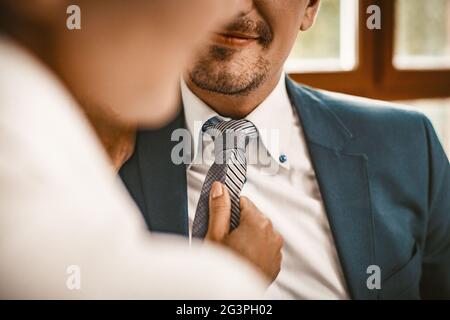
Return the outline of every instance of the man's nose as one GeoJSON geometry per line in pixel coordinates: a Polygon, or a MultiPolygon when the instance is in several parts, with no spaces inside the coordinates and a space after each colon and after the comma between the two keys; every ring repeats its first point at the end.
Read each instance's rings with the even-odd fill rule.
{"type": "Polygon", "coordinates": [[[241,6],[240,15],[243,16],[244,16],[250,13],[254,8],[254,1],[256,0],[241,0],[241,6]]]}

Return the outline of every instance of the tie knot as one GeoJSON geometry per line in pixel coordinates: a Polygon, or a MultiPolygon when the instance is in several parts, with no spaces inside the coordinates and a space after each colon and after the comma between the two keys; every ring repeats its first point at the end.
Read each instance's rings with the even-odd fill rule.
{"type": "Polygon", "coordinates": [[[244,137],[253,138],[258,136],[257,130],[253,123],[248,120],[244,119],[234,120],[225,121],[216,116],[206,121],[202,128],[202,131],[207,133],[214,137],[221,135],[233,134],[237,134],[244,137]]]}
{"type": "Polygon", "coordinates": [[[245,151],[250,139],[257,138],[258,134],[257,130],[253,123],[245,119],[224,121],[218,117],[214,117],[205,122],[202,128],[203,132],[209,134],[214,141],[216,154],[220,153],[221,150],[228,150],[237,149],[242,150],[245,154],[245,151]]]}

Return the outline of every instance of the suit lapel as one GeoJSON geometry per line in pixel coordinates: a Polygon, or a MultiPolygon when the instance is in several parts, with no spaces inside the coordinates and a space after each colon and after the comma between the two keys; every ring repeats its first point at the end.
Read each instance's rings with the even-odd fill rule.
{"type": "Polygon", "coordinates": [[[184,164],[177,165],[172,162],[171,155],[172,149],[179,142],[171,141],[171,136],[174,130],[184,128],[184,121],[183,110],[174,121],[164,128],[153,131],[142,131],[138,133],[137,148],[137,161],[140,174],[144,208],[144,216],[151,231],[176,234],[188,236],[188,219],[186,169],[184,164]]]}
{"type": "Polygon", "coordinates": [[[346,145],[351,143],[353,136],[338,117],[317,96],[306,88],[295,86],[289,78],[287,82],[288,91],[292,101],[296,108],[306,137],[308,147],[319,185],[344,274],[351,297],[358,299],[370,299],[376,297],[376,293],[367,289],[366,282],[369,275],[366,272],[367,268],[374,263],[374,234],[371,208],[369,183],[367,169],[367,158],[365,154],[350,153],[345,151],[346,145]]]}

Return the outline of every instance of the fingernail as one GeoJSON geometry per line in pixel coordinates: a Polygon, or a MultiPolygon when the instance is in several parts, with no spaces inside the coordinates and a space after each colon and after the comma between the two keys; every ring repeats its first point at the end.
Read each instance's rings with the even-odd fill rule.
{"type": "Polygon", "coordinates": [[[222,184],[217,182],[215,182],[212,187],[211,192],[212,199],[216,199],[222,196],[223,192],[222,188],[222,184]]]}

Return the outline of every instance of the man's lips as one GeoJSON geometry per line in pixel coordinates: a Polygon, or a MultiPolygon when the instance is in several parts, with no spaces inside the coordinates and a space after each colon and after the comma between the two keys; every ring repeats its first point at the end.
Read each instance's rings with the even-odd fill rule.
{"type": "Polygon", "coordinates": [[[213,37],[213,41],[220,44],[233,47],[243,47],[247,46],[256,41],[260,38],[259,37],[255,35],[248,34],[237,32],[226,32],[222,33],[214,33],[213,37]]]}

